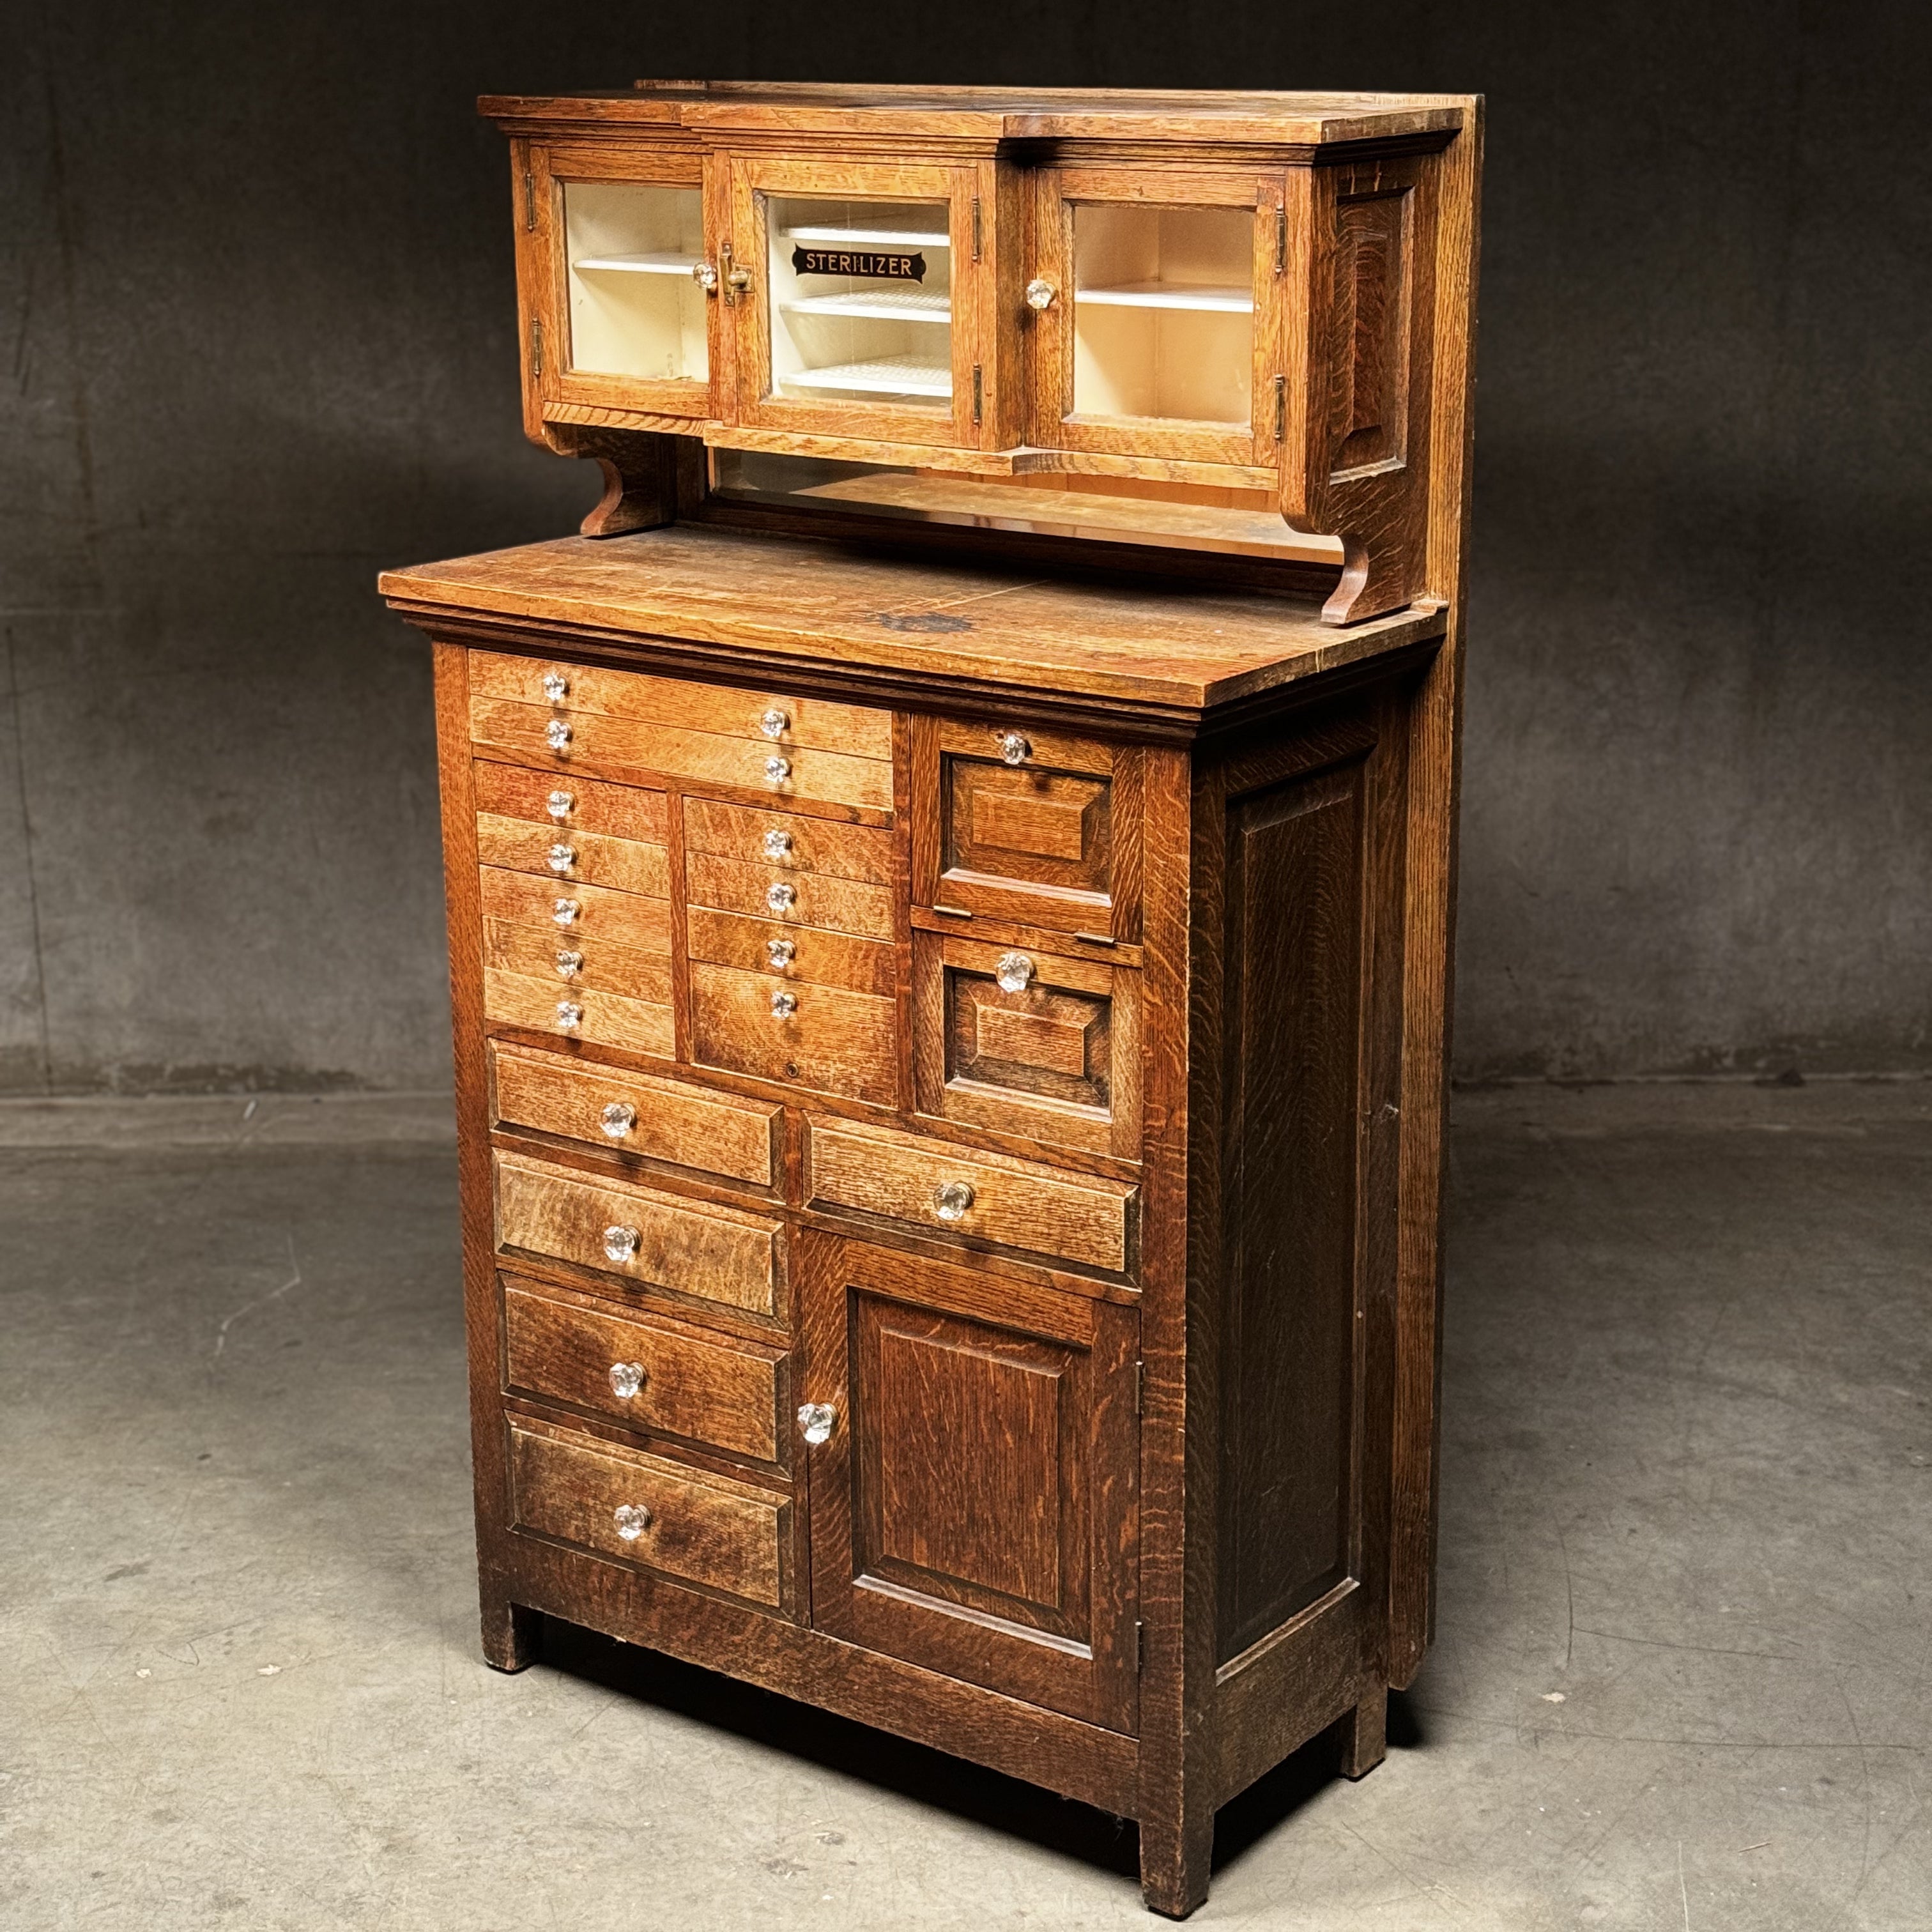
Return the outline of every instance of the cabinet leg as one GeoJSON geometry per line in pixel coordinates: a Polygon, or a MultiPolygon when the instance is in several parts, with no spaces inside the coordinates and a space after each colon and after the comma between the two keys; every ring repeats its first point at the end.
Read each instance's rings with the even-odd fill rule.
{"type": "Polygon", "coordinates": [[[1352,1780],[1361,1778],[1382,1762],[1386,1755],[1388,1686],[1380,1684],[1372,1688],[1354,1709],[1340,1721],[1340,1767],[1342,1775],[1352,1780]]]}
{"type": "Polygon", "coordinates": [[[492,1668],[506,1672],[520,1672],[538,1660],[541,1644],[541,1616],[532,1609],[485,1596],[482,1604],[482,1647],[485,1662],[492,1668]]]}
{"type": "Polygon", "coordinates": [[[1144,1900],[1148,1910],[1172,1918],[1184,1918],[1206,1900],[1208,1892],[1214,1835],[1214,1811],[1187,1807],[1178,1819],[1144,1820],[1140,1825],[1140,1868],[1144,1900]]]}

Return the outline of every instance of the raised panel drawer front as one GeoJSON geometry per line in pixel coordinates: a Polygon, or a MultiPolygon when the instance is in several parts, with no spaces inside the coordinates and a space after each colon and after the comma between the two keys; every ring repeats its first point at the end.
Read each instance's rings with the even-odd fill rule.
{"type": "Polygon", "coordinates": [[[845,1098],[890,1106],[897,1100],[896,1001],[827,986],[794,985],[772,977],[694,963],[691,968],[693,1058],[699,1064],[845,1098]]]}
{"type": "Polygon", "coordinates": [[[730,1342],[694,1327],[646,1318],[629,1318],[506,1276],[504,1282],[505,1387],[509,1392],[574,1406],[638,1431],[676,1436],[741,1457],[774,1464],[781,1460],[782,1348],[730,1342]]]}
{"type": "Polygon", "coordinates": [[[489,1046],[494,1124],[535,1129],[762,1187],[772,1186],[776,1177],[776,1142],[782,1111],[775,1106],[492,1042],[489,1046]]]}
{"type": "Polygon", "coordinates": [[[853,1209],[900,1222],[926,1232],[954,1234],[1118,1275],[1130,1275],[1135,1267],[1138,1190],[1126,1184],[1065,1172],[1007,1156],[968,1151],[946,1142],[881,1128],[816,1118],[808,1124],[808,1206],[853,1209]]]}
{"type": "Polygon", "coordinates": [[[497,1237],[500,1250],[547,1257],[674,1292],[767,1316],[778,1312],[782,1274],[782,1229],[776,1220],[718,1206],[693,1203],[500,1152],[494,1155],[497,1237]]]}
{"type": "Polygon", "coordinates": [[[784,1549],[789,1534],[790,1502],[780,1495],[638,1451],[627,1451],[586,1436],[532,1422],[513,1420],[508,1424],[513,1526],[606,1557],[700,1585],[772,1610],[782,1606],[785,1595],[784,1549]]]}

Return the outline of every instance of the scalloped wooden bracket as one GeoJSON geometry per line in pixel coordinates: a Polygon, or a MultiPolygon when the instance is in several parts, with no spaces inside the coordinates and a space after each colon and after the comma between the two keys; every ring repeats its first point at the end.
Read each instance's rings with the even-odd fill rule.
{"type": "Polygon", "coordinates": [[[678,438],[670,435],[546,422],[541,440],[554,453],[593,460],[602,472],[602,496],[580,524],[580,534],[591,538],[607,538],[670,524],[677,514],[678,438]]]}

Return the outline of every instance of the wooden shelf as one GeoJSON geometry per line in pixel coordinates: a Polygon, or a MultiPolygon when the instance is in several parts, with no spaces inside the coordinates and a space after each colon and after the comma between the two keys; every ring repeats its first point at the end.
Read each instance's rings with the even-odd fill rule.
{"type": "Polygon", "coordinates": [[[907,355],[796,370],[781,374],[776,380],[786,387],[948,398],[952,394],[950,368],[907,355]]]}
{"type": "Polygon", "coordinates": [[[796,298],[782,302],[780,305],[787,312],[892,320],[950,323],[952,312],[950,296],[940,294],[880,292],[842,294],[796,298]]]}
{"type": "Polygon", "coordinates": [[[1242,314],[1252,314],[1252,298],[1250,290],[1236,287],[1195,286],[1155,281],[1143,281],[1107,287],[1076,290],[1075,297],[1076,304],[1242,314]]]}
{"type": "Polygon", "coordinates": [[[919,248],[950,248],[950,236],[942,232],[919,231],[851,225],[840,226],[812,224],[784,230],[784,239],[797,242],[880,247],[919,248]]]}
{"type": "Polygon", "coordinates": [[[694,255],[659,253],[589,256],[577,260],[570,265],[574,270],[690,276],[700,258],[694,255]]]}

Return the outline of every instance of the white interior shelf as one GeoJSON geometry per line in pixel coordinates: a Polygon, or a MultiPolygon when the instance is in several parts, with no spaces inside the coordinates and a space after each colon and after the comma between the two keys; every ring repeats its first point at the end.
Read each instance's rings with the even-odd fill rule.
{"type": "Polygon", "coordinates": [[[786,310],[794,313],[905,321],[950,322],[952,316],[950,296],[937,293],[877,292],[845,293],[794,298],[781,304],[786,310]]]}
{"type": "Polygon", "coordinates": [[[785,231],[785,238],[796,242],[893,248],[949,248],[950,237],[944,232],[918,232],[881,226],[808,225],[793,227],[785,231]]]}
{"type": "Polygon", "coordinates": [[[690,276],[700,257],[677,254],[657,253],[650,254],[598,255],[577,259],[572,265],[574,269],[660,274],[690,276]]]}
{"type": "Polygon", "coordinates": [[[908,355],[795,370],[784,374],[778,379],[787,387],[949,398],[952,392],[950,368],[908,355]]]}
{"type": "Polygon", "coordinates": [[[1252,291],[1238,287],[1199,286],[1150,280],[1076,290],[1076,302],[1094,305],[1233,314],[1252,314],[1252,291]]]}

